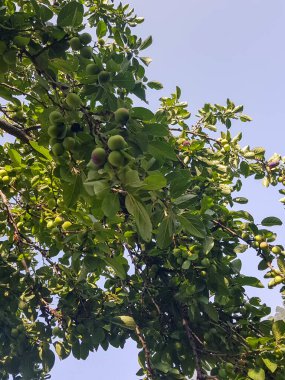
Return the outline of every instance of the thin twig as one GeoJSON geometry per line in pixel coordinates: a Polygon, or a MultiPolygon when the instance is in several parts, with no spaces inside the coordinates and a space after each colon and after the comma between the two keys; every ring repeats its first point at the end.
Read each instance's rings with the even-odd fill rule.
{"type": "Polygon", "coordinates": [[[140,329],[136,324],[135,332],[139,340],[142,345],[145,355],[146,365],[149,377],[151,378],[149,379],[154,379],[154,372],[151,365],[151,355],[146,343],[146,342],[140,329]]]}

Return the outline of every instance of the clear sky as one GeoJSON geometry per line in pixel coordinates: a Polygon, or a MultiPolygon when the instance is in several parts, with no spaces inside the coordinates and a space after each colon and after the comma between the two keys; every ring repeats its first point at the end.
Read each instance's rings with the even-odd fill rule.
{"type": "MultiPolygon", "coordinates": [[[[150,106],[154,111],[158,106],[158,98],[171,93],[178,84],[182,90],[182,100],[188,101],[193,113],[206,102],[225,103],[227,96],[236,103],[245,105],[245,112],[252,116],[254,120],[251,124],[242,124],[235,127],[237,134],[242,127],[245,145],[264,146],[268,153],[268,159],[275,151],[285,155],[285,107],[285,53],[284,46],[285,24],[285,0],[264,1],[258,0],[178,0],[174,1],[158,0],[133,0],[129,2],[137,11],[138,15],[145,17],[145,23],[137,29],[140,36],[146,37],[151,34],[154,40],[153,46],[143,53],[154,59],[148,70],[148,79],[159,80],[164,84],[164,89],[158,92],[150,90],[148,96],[150,106]]],[[[90,380],[132,380],[136,378],[135,374],[138,369],[135,344],[128,344],[125,350],[113,349],[107,352],[101,351],[92,355],[84,362],[70,358],[56,365],[52,372],[52,380],[90,380]]],[[[266,216],[273,215],[285,220],[283,206],[277,201],[281,197],[276,188],[264,189],[261,184],[248,181],[240,195],[246,196],[251,199],[247,207],[259,221],[266,216]]],[[[256,275],[254,253],[243,253],[244,261],[243,271],[247,274],[256,275]]],[[[259,292],[259,296],[272,306],[281,304],[279,295],[266,289],[259,292]]],[[[284,237],[284,226],[278,229],[280,235],[284,237]]]]}

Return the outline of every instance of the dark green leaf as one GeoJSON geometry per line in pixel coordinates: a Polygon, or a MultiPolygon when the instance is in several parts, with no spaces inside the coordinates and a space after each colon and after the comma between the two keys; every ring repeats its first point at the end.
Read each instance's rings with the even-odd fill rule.
{"type": "Polygon", "coordinates": [[[156,81],[151,81],[146,85],[152,89],[154,89],[159,90],[163,88],[163,86],[160,82],[156,81]]]}
{"type": "Polygon", "coordinates": [[[142,238],[146,241],[150,241],[151,240],[152,232],[152,224],[149,216],[143,204],[138,201],[130,194],[128,194],[125,201],[126,207],[129,213],[134,217],[138,230],[138,231],[142,238]]]}
{"type": "Polygon", "coordinates": [[[152,36],[150,36],[142,42],[140,46],[140,50],[143,50],[150,46],[152,43],[152,36]]]}
{"type": "Polygon", "coordinates": [[[61,27],[75,27],[80,25],[83,21],[84,8],[82,4],[76,1],[71,1],[62,7],[58,15],[57,21],[57,25],[61,27]]]}
{"type": "Polygon", "coordinates": [[[63,190],[63,197],[65,204],[66,208],[72,207],[74,206],[78,199],[83,187],[81,176],[77,175],[74,180],[73,183],[64,183],[62,184],[63,190]]]}
{"type": "Polygon", "coordinates": [[[248,286],[260,288],[264,288],[264,286],[260,281],[260,280],[254,277],[247,276],[241,275],[240,277],[236,278],[236,282],[240,285],[244,286],[248,286]]]}
{"type": "Polygon", "coordinates": [[[271,216],[273,217],[267,217],[262,220],[261,224],[264,226],[271,226],[280,225],[284,224],[282,222],[279,218],[275,217],[271,216]]]}
{"type": "Polygon", "coordinates": [[[171,146],[170,145],[170,144],[165,141],[159,140],[155,141],[153,141],[153,142],[149,144],[149,151],[154,157],[159,159],[164,158],[169,159],[173,161],[177,161],[177,157],[175,152],[171,146]]]}
{"type": "Polygon", "coordinates": [[[143,188],[146,190],[157,190],[161,189],[166,186],[167,182],[165,176],[158,172],[150,174],[148,177],[145,178],[143,188]]]}
{"type": "Polygon", "coordinates": [[[157,244],[160,249],[164,249],[168,247],[171,244],[172,240],[174,226],[174,222],[173,217],[170,215],[163,219],[159,226],[157,236],[157,244]]]}
{"type": "Polygon", "coordinates": [[[109,192],[104,198],[102,204],[102,210],[107,217],[111,218],[115,216],[116,214],[120,209],[120,205],[119,200],[118,193],[109,192]]]}
{"type": "Polygon", "coordinates": [[[104,37],[106,35],[107,31],[107,26],[103,20],[99,20],[97,24],[96,33],[97,37],[100,38],[104,37]]]}
{"type": "Polygon", "coordinates": [[[206,232],[204,224],[198,216],[196,216],[188,214],[184,214],[184,216],[179,216],[178,219],[181,224],[183,230],[193,236],[200,238],[205,238],[206,234],[206,232]]]}
{"type": "Polygon", "coordinates": [[[142,107],[133,107],[131,111],[131,117],[133,118],[142,120],[147,121],[152,120],[154,116],[153,112],[146,108],[142,107]]]}

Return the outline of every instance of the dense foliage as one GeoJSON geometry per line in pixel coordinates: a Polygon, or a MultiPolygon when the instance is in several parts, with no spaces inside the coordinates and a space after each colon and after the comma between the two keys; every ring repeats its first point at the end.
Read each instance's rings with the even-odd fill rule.
{"type": "Polygon", "coordinates": [[[242,113],[244,108],[228,100],[225,106],[205,104],[191,123],[187,103],[181,101],[179,88],[169,97],[163,97],[157,113],[147,108],[146,89],[162,89],[162,84],[147,79],[145,71],[151,60],[142,53],[152,42],[151,36],[144,40],[133,34],[133,27],[142,22],[129,7],[106,0],[51,1],[45,0],[0,0],[0,62],[1,132],[16,137],[0,147],[0,235],[0,378],[4,380],[11,374],[14,379],[47,379],[57,354],[62,360],[72,354],[76,359],[86,359],[91,351],[112,346],[122,348],[129,337],[138,343],[140,369],[137,374],[140,379],[190,379],[196,370],[197,379],[285,379],[285,321],[269,318],[270,309],[257,297],[247,298],[244,286],[263,287],[258,279],[241,274],[240,253],[256,254],[260,259],[258,269],[264,272],[265,283],[284,292],[285,264],[283,246],[273,244],[277,236],[267,227],[283,224],[278,218],[270,216],[257,225],[249,213],[231,206],[246,203],[247,199],[238,195],[245,177],[263,179],[264,186],[285,184],[285,161],[278,154],[266,160],[264,149],[241,145],[242,134],[231,136],[231,122],[247,122],[251,119],[242,113]]]}

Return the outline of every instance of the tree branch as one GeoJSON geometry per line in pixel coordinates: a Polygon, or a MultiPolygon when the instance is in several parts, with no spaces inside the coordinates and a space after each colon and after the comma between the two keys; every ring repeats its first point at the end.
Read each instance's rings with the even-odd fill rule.
{"type": "Polygon", "coordinates": [[[154,379],[154,372],[151,365],[151,359],[150,361],[151,356],[145,340],[139,327],[136,325],[135,331],[142,346],[145,354],[146,364],[147,369],[150,379],[154,379]]]}
{"type": "Polygon", "coordinates": [[[21,140],[22,142],[27,143],[30,141],[30,138],[27,133],[16,126],[11,124],[5,120],[0,118],[0,128],[9,134],[21,140]]]}

